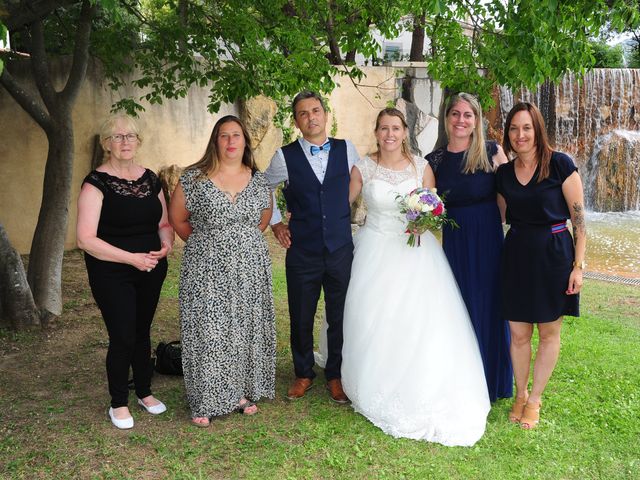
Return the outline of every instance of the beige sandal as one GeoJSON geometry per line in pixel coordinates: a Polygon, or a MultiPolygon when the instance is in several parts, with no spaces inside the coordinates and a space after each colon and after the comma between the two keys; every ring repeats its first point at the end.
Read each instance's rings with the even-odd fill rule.
{"type": "Polygon", "coordinates": [[[536,405],[528,402],[525,406],[523,414],[520,420],[520,425],[522,429],[531,430],[536,428],[539,422],[540,414],[541,402],[536,405]]]}
{"type": "Polygon", "coordinates": [[[258,411],[257,405],[253,402],[247,399],[242,399],[234,411],[248,416],[254,415],[259,412],[258,411]],[[250,407],[254,407],[252,406],[256,406],[256,409],[253,411],[247,411],[250,407]]]}
{"type": "Polygon", "coordinates": [[[527,403],[528,399],[528,394],[523,398],[515,397],[514,402],[508,416],[510,423],[519,423],[523,415],[524,409],[527,403]]]}
{"type": "Polygon", "coordinates": [[[207,417],[192,417],[191,422],[194,425],[200,428],[205,428],[209,427],[210,423],[210,419],[207,417]]]}

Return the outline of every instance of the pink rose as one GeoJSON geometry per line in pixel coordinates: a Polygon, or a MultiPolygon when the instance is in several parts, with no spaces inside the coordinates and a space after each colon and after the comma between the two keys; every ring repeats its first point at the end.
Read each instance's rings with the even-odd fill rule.
{"type": "Polygon", "coordinates": [[[439,203],[432,211],[432,215],[434,216],[438,216],[442,214],[444,212],[444,208],[442,203],[439,203]]]}

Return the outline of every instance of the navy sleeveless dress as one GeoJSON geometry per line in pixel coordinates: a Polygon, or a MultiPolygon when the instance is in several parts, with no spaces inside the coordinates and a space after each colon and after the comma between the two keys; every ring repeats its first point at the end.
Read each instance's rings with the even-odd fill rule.
{"type": "Polygon", "coordinates": [[[550,163],[550,175],[544,180],[538,183],[539,168],[534,174],[531,180],[524,186],[516,178],[513,161],[503,165],[496,172],[497,190],[505,198],[507,205],[506,219],[510,227],[505,240],[502,265],[502,312],[505,318],[512,321],[532,323],[544,323],[554,321],[564,315],[579,316],[579,295],[566,295],[566,291],[574,259],[574,245],[572,237],[565,225],[570,213],[562,191],[562,184],[577,168],[570,156],[560,152],[553,152],[550,163]]]}
{"type": "MultiPolygon", "coordinates": [[[[444,147],[426,156],[434,172],[439,194],[444,195],[448,216],[456,221],[460,228],[443,227],[443,248],[459,287],[469,313],[477,338],[483,362],[490,400],[512,397],[513,379],[509,350],[510,337],[508,324],[500,314],[500,261],[504,235],[499,211],[496,201],[495,173],[491,172],[477,171],[471,175],[462,173],[464,152],[452,153],[444,147]]],[[[496,142],[486,142],[487,152],[490,159],[498,152],[496,142]]]]}

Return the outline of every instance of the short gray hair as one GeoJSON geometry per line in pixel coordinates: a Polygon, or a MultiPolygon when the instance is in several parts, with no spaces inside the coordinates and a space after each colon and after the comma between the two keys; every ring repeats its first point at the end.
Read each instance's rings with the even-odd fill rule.
{"type": "Polygon", "coordinates": [[[319,101],[322,107],[326,113],[327,109],[324,98],[318,93],[312,91],[306,90],[297,94],[294,98],[291,105],[292,112],[294,119],[296,115],[296,106],[300,101],[311,98],[315,99],[319,101]]]}

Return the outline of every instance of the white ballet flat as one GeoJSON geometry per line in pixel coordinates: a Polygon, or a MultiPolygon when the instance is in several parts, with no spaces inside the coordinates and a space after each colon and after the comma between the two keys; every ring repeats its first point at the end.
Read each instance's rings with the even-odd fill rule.
{"type": "Polygon", "coordinates": [[[119,429],[129,429],[133,428],[134,424],[133,417],[129,416],[129,417],[123,419],[119,419],[114,416],[113,409],[114,408],[110,407],[108,413],[111,421],[113,425],[119,429]]]}
{"type": "Polygon", "coordinates": [[[160,402],[156,405],[150,406],[145,405],[143,401],[142,400],[138,398],[138,404],[147,411],[147,412],[151,414],[156,415],[160,414],[166,411],[167,409],[164,403],[160,402]]]}

